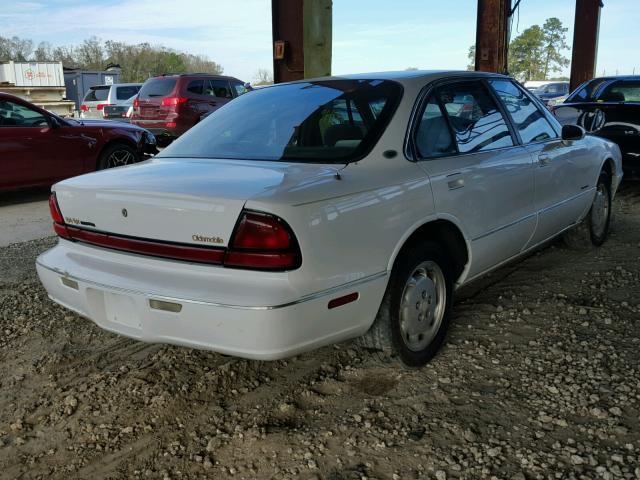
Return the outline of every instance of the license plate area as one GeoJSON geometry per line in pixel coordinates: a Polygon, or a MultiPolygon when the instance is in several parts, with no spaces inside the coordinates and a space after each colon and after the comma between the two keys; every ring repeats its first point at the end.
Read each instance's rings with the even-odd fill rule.
{"type": "Polygon", "coordinates": [[[127,296],[104,291],[104,303],[106,320],[129,328],[140,329],[141,325],[140,319],[133,299],[127,296]]]}

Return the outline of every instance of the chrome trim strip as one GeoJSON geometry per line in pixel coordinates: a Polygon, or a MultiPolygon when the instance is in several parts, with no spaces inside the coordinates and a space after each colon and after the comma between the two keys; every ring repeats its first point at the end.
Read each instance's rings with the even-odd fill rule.
{"type": "Polygon", "coordinates": [[[594,187],[587,190],[584,190],[577,194],[573,196],[563,200],[560,202],[554,204],[543,209],[538,212],[540,214],[546,213],[550,211],[567,203],[577,199],[582,196],[593,191],[595,187],[594,187]]]}
{"type": "Polygon", "coordinates": [[[66,278],[105,290],[114,291],[121,293],[139,296],[143,296],[147,298],[178,303],[186,303],[216,307],[225,308],[249,310],[273,310],[287,307],[324,297],[348,288],[352,288],[387,276],[388,271],[382,271],[354,281],[349,282],[301,297],[294,301],[278,305],[260,306],[252,306],[225,304],[194,299],[187,299],[168,296],[108,285],[75,276],[56,268],[48,266],[37,260],[36,264],[43,268],[66,278]]]}
{"type": "Polygon", "coordinates": [[[505,225],[495,228],[494,229],[476,237],[471,240],[473,242],[484,238],[505,229],[527,220],[537,215],[537,213],[533,213],[524,217],[505,225]]]}

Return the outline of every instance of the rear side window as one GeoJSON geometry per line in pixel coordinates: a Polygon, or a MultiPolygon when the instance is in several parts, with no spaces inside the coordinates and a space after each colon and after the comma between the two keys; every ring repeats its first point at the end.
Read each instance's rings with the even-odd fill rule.
{"type": "Polygon", "coordinates": [[[449,119],[454,132],[456,143],[460,153],[469,153],[513,146],[514,144],[505,120],[502,114],[484,86],[478,81],[465,81],[439,87],[437,91],[437,95],[449,119]]]}
{"type": "Polygon", "coordinates": [[[177,80],[176,78],[164,78],[160,77],[151,79],[144,83],[140,90],[139,97],[141,99],[146,99],[156,97],[164,97],[170,94],[174,90],[177,80]]]}
{"type": "Polygon", "coordinates": [[[205,89],[205,95],[214,96],[220,98],[233,98],[229,82],[222,80],[208,80],[205,89]]]}
{"type": "Polygon", "coordinates": [[[456,153],[456,148],[446,119],[439,105],[435,96],[432,96],[425,106],[415,136],[415,143],[420,157],[425,158],[443,156],[456,153]]]}
{"type": "Polygon", "coordinates": [[[133,85],[129,85],[127,86],[119,86],[115,87],[116,89],[116,96],[117,100],[126,100],[134,96],[139,92],[141,86],[133,85]]]}
{"type": "Polygon", "coordinates": [[[201,95],[203,94],[203,90],[204,82],[203,80],[193,80],[188,83],[187,87],[187,91],[191,93],[201,95]]]}
{"type": "Polygon", "coordinates": [[[109,86],[101,86],[99,87],[91,87],[85,96],[84,101],[103,101],[107,100],[108,94],[111,87],[109,86]]]}
{"type": "Polygon", "coordinates": [[[524,144],[543,141],[554,138],[557,138],[557,134],[542,112],[530,97],[523,92],[519,87],[509,80],[501,80],[489,80],[489,84],[493,87],[498,96],[502,101],[516,128],[517,129],[524,144]]]}

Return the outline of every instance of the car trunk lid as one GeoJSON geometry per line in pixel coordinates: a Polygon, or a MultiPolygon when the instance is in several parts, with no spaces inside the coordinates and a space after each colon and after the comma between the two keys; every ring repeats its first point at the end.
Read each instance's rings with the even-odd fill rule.
{"type": "MultiPolygon", "coordinates": [[[[280,165],[275,162],[256,162],[233,160],[206,160],[157,159],[138,164],[76,177],[56,184],[54,188],[65,223],[81,228],[148,240],[216,247],[227,247],[236,223],[247,200],[289,181],[285,163],[280,165]]],[[[320,170],[320,166],[309,165],[299,171],[307,178],[320,170]]]]}

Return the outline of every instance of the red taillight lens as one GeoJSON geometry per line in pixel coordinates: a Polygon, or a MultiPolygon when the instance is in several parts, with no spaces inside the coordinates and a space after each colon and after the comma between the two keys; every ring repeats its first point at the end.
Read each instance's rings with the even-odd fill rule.
{"type": "Polygon", "coordinates": [[[65,238],[69,238],[70,236],[65,224],[64,219],[58,204],[55,192],[52,192],[49,198],[49,205],[51,217],[53,221],[53,228],[56,234],[61,237],[65,238]]]}
{"type": "Polygon", "coordinates": [[[301,254],[295,237],[289,226],[281,219],[272,215],[255,212],[244,212],[237,227],[224,262],[225,266],[231,266],[256,269],[290,269],[297,268],[301,262],[301,254]]]}
{"type": "Polygon", "coordinates": [[[273,216],[259,213],[245,212],[238,226],[234,237],[233,244],[233,248],[250,249],[273,250],[285,250],[290,248],[292,240],[289,231],[282,221],[273,216]]]}
{"type": "Polygon", "coordinates": [[[80,106],[80,110],[84,112],[89,111],[89,107],[87,105],[83,104],[80,106]]]}
{"type": "Polygon", "coordinates": [[[135,97],[132,104],[133,106],[133,108],[139,108],[140,102],[139,104],[139,100],[136,96],[136,99],[135,97]]]}
{"type": "Polygon", "coordinates": [[[57,202],[56,194],[51,192],[49,199],[49,205],[51,217],[54,222],[59,223],[64,223],[64,219],[61,212],[57,202]]]}
{"type": "Polygon", "coordinates": [[[161,106],[175,106],[186,103],[189,99],[182,97],[167,97],[162,99],[161,106]]]}
{"type": "Polygon", "coordinates": [[[98,104],[96,107],[97,110],[99,111],[103,110],[106,105],[104,104],[98,104]]]}

